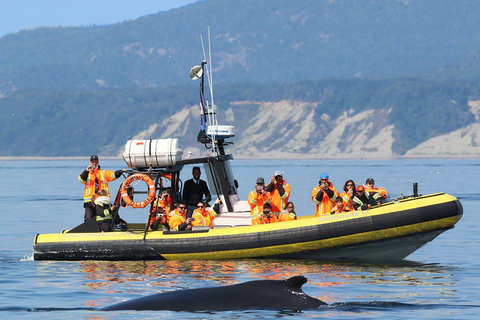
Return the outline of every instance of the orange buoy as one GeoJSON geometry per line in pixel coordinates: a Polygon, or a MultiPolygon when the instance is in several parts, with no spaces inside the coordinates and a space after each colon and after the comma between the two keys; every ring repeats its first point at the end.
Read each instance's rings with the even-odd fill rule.
{"type": "Polygon", "coordinates": [[[125,180],[122,184],[120,189],[122,198],[126,205],[130,206],[134,208],[144,208],[154,200],[155,196],[155,188],[154,181],[148,176],[144,174],[137,173],[132,175],[131,175],[125,179],[125,180]],[[148,196],[144,201],[138,202],[133,201],[128,194],[127,189],[134,180],[141,180],[147,183],[148,189],[148,196]]]}

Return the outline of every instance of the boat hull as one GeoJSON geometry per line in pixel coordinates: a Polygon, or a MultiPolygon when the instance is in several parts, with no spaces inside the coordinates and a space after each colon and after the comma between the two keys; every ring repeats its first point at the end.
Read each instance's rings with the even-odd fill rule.
{"type": "Polygon", "coordinates": [[[317,259],[327,260],[338,259],[382,260],[401,260],[443,232],[453,227],[460,219],[463,213],[462,205],[455,197],[440,193],[431,195],[401,200],[396,203],[392,202],[375,209],[332,215],[302,217],[295,221],[256,226],[249,226],[184,232],[149,232],[133,231],[102,233],[69,233],[37,235],[34,242],[34,260],[195,260],[210,259],[272,258],[317,259]]]}

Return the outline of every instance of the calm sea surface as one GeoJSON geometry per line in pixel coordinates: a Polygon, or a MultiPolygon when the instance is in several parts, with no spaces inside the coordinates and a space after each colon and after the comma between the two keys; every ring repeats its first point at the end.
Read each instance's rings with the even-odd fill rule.
{"type": "MultiPolygon", "coordinates": [[[[443,192],[459,197],[464,209],[464,215],[455,228],[446,232],[410,256],[407,261],[392,264],[346,263],[304,260],[175,261],[100,262],[94,261],[70,262],[36,262],[32,260],[32,243],[36,233],[54,233],[74,227],[83,221],[82,195],[83,187],[77,180],[79,173],[88,165],[88,161],[0,161],[0,173],[2,184],[0,195],[0,319],[153,319],[164,318],[191,319],[252,319],[306,317],[341,319],[398,319],[421,318],[452,319],[478,319],[480,312],[480,218],[480,169],[478,160],[403,160],[381,161],[321,161],[267,160],[257,161],[233,160],[232,167],[240,186],[240,198],[245,201],[258,176],[262,176],[267,180],[277,170],[284,171],[284,177],[292,186],[291,201],[295,202],[297,214],[304,215],[314,213],[314,205],[310,198],[312,189],[317,183],[322,172],[328,172],[333,183],[340,190],[347,179],[353,179],[357,184],[364,183],[366,178],[374,177],[377,187],[385,187],[393,197],[412,193],[412,184],[418,181],[420,194],[443,192]],[[207,313],[167,312],[99,312],[94,309],[158,292],[201,287],[226,285],[261,279],[284,279],[294,275],[305,275],[309,281],[302,288],[308,294],[330,304],[327,308],[300,312],[262,311],[242,311],[207,313]]],[[[143,212],[132,210],[121,215],[128,222],[142,222],[146,220],[143,212]]],[[[100,161],[104,169],[114,170],[126,167],[122,160],[100,161]]],[[[110,184],[112,188],[118,188],[122,178],[110,184]]],[[[187,169],[182,179],[189,179],[191,170],[187,169]]]]}

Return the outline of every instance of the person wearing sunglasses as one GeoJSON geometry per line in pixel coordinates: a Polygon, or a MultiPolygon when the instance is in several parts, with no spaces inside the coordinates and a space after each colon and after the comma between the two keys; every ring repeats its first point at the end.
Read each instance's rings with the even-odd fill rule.
{"type": "Polygon", "coordinates": [[[344,189],[343,187],[344,192],[339,195],[343,198],[343,201],[347,203],[347,207],[346,207],[349,211],[353,211],[354,210],[353,205],[353,199],[355,192],[356,187],[354,181],[352,180],[348,180],[345,182],[344,189]]]}
{"type": "Polygon", "coordinates": [[[325,172],[321,174],[320,180],[317,186],[313,188],[312,193],[312,201],[316,204],[316,208],[315,215],[317,217],[324,214],[330,214],[333,208],[335,200],[339,195],[338,191],[336,189],[333,185],[329,180],[329,175],[325,172]]]}
{"type": "Polygon", "coordinates": [[[207,210],[204,202],[199,202],[197,205],[197,209],[195,209],[192,215],[192,226],[208,226],[213,228],[212,222],[215,218],[220,212],[220,208],[221,200],[219,196],[214,204],[212,210],[207,210]]]}
{"type": "Polygon", "coordinates": [[[386,199],[389,197],[388,193],[385,188],[376,188],[375,186],[375,182],[373,178],[368,178],[368,180],[367,178],[364,186],[367,193],[368,192],[377,192],[377,190],[382,198],[382,199],[386,199]]]}
{"type": "Polygon", "coordinates": [[[173,209],[173,213],[170,217],[168,222],[171,231],[180,231],[189,230],[193,229],[191,224],[192,220],[191,218],[186,218],[187,208],[187,203],[184,201],[180,201],[177,203],[177,207],[174,211],[173,209]]]}

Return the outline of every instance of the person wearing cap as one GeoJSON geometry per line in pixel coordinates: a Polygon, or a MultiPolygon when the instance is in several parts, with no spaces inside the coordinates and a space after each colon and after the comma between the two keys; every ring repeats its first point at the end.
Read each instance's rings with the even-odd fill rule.
{"type": "Polygon", "coordinates": [[[339,195],[338,191],[336,189],[333,185],[329,180],[329,175],[325,172],[321,174],[320,180],[317,186],[313,188],[312,193],[312,201],[316,204],[316,208],[315,215],[317,217],[324,214],[330,214],[333,208],[333,203],[339,195]]]}
{"type": "Polygon", "coordinates": [[[78,178],[79,182],[85,185],[84,190],[84,206],[85,210],[84,221],[86,221],[96,216],[95,208],[92,202],[92,197],[100,190],[104,190],[107,192],[107,196],[110,197],[108,182],[114,181],[122,175],[122,173],[126,171],[126,169],[123,169],[115,171],[101,170],[99,163],[98,155],[92,155],[90,158],[90,165],[80,174],[78,178]]]}
{"type": "Polygon", "coordinates": [[[252,222],[263,212],[264,208],[264,204],[269,203],[270,201],[270,193],[265,190],[265,185],[263,177],[258,177],[256,181],[255,189],[249,193],[248,200],[251,210],[251,216],[252,222]]]}
{"type": "Polygon", "coordinates": [[[363,185],[359,185],[356,189],[356,193],[353,199],[353,204],[354,210],[366,210],[371,208],[373,203],[377,202],[376,203],[379,207],[381,204],[381,200],[380,193],[378,192],[366,192],[366,191],[363,185]]]}
{"type": "Polygon", "coordinates": [[[271,176],[271,182],[267,186],[266,190],[270,193],[270,203],[272,207],[272,212],[277,216],[284,211],[290,195],[291,189],[290,185],[283,178],[283,172],[279,171],[275,171],[274,176],[271,176]]]}
{"type": "Polygon", "coordinates": [[[378,191],[379,192],[382,199],[386,199],[389,197],[388,193],[385,188],[375,188],[375,182],[373,178],[367,178],[364,186],[367,193],[368,192],[374,192],[378,191]]]}

